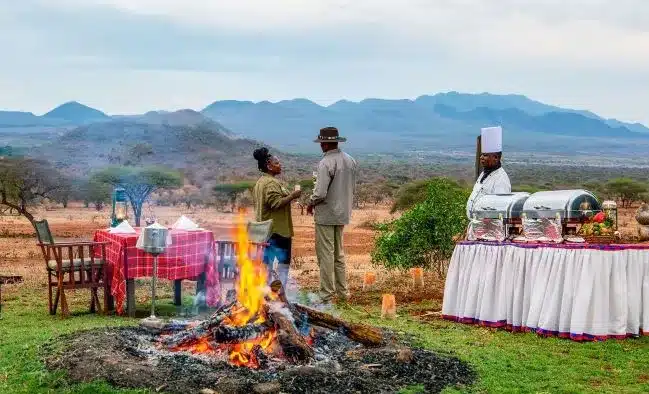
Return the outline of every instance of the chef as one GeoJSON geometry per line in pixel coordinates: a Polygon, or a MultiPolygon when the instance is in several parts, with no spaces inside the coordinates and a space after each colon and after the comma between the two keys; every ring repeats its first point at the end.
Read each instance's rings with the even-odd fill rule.
{"type": "Polygon", "coordinates": [[[504,194],[511,193],[511,185],[509,177],[501,165],[502,149],[502,128],[499,126],[495,127],[481,128],[481,140],[482,150],[480,158],[480,162],[483,170],[476,181],[472,192],[467,203],[467,217],[470,217],[473,206],[478,199],[485,195],[492,194],[504,194]]]}

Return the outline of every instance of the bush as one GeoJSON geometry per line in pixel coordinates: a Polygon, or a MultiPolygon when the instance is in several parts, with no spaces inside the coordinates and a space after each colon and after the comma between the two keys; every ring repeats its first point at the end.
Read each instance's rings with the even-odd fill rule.
{"type": "Polygon", "coordinates": [[[390,213],[393,213],[407,210],[426,200],[431,180],[420,180],[403,185],[397,192],[390,213]]]}
{"type": "Polygon", "coordinates": [[[451,256],[455,245],[453,237],[465,230],[467,223],[465,208],[470,192],[452,180],[445,178],[437,178],[429,181],[426,199],[405,213],[398,219],[390,223],[379,226],[379,235],[376,240],[372,256],[372,263],[382,265],[389,269],[406,269],[414,267],[422,267],[435,270],[441,277],[445,277],[447,266],[447,261],[451,256]]]}

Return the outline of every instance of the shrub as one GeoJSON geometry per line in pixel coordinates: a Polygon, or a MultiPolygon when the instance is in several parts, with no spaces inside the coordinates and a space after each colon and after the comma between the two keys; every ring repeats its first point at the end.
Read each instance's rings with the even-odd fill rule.
{"type": "Polygon", "coordinates": [[[403,185],[397,192],[390,213],[393,213],[407,210],[424,201],[427,197],[431,180],[419,180],[414,182],[403,185]]]}
{"type": "Polygon", "coordinates": [[[379,232],[372,255],[372,262],[384,266],[389,269],[407,269],[413,267],[423,267],[427,269],[434,269],[441,277],[445,277],[448,261],[452,254],[455,245],[453,237],[465,230],[467,223],[465,208],[470,191],[460,186],[455,182],[446,178],[437,178],[429,181],[426,199],[406,212],[399,218],[387,224],[379,225],[379,232]]]}

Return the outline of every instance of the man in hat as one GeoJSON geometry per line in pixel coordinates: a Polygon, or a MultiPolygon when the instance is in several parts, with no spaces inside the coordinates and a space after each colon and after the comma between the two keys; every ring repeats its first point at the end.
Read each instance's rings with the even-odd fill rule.
{"type": "Polygon", "coordinates": [[[511,193],[511,185],[509,177],[501,165],[502,151],[502,129],[499,125],[498,127],[481,128],[481,138],[482,150],[480,158],[480,162],[483,169],[475,184],[466,206],[467,215],[470,219],[470,214],[476,201],[484,195],[493,194],[504,194],[511,193]]]}
{"type": "Polygon", "coordinates": [[[345,142],[346,138],[340,137],[336,127],[326,127],[321,129],[315,142],[320,144],[324,155],[317,168],[317,174],[313,192],[306,211],[314,216],[316,241],[315,246],[320,272],[320,295],[323,302],[329,303],[335,295],[342,301],[348,300],[348,291],[346,277],[345,259],[343,247],[343,229],[350,221],[358,171],[357,163],[352,157],[338,148],[338,142],[345,142]]]}

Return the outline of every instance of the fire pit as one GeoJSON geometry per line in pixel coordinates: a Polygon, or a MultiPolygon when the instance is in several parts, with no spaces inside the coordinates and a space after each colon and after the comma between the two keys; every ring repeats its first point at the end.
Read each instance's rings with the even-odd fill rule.
{"type": "Polygon", "coordinates": [[[265,265],[248,257],[247,248],[248,242],[245,227],[240,223],[237,233],[239,274],[236,285],[236,296],[205,319],[193,321],[169,321],[162,329],[136,328],[105,329],[73,334],[62,342],[72,351],[47,351],[56,355],[46,360],[49,367],[66,370],[73,379],[82,381],[102,379],[121,387],[146,388],[175,393],[199,392],[204,389],[220,393],[354,393],[358,392],[391,393],[412,385],[423,384],[427,392],[438,392],[448,385],[470,384],[474,375],[468,366],[456,359],[445,357],[420,349],[411,349],[375,327],[347,322],[332,315],[307,306],[289,302],[279,280],[268,286],[265,265]]]}
{"type": "Polygon", "coordinates": [[[72,381],[83,382],[103,380],[116,387],[158,390],[169,393],[334,393],[396,393],[406,387],[422,385],[427,393],[441,392],[446,386],[467,385],[473,382],[475,374],[467,364],[451,357],[441,356],[429,351],[411,347],[389,335],[389,345],[370,348],[351,340],[339,330],[313,329],[310,345],[315,356],[302,364],[286,358],[254,352],[258,367],[234,366],[228,353],[211,350],[207,345],[189,350],[169,350],[161,344],[165,336],[140,327],[93,330],[71,334],[60,340],[48,344],[43,350],[47,355],[46,364],[51,370],[65,370],[72,381]]]}

